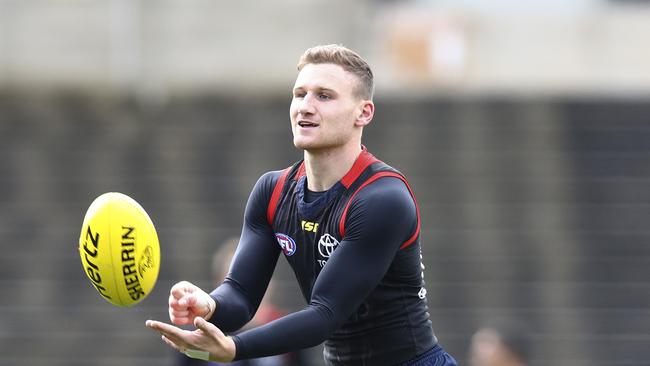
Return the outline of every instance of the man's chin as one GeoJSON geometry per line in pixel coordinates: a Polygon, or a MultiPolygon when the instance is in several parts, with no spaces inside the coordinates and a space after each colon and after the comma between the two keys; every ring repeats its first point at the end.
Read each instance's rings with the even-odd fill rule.
{"type": "Polygon", "coordinates": [[[314,152],[314,153],[319,152],[332,150],[342,146],[344,144],[331,141],[326,142],[320,141],[309,141],[294,139],[294,146],[298,149],[305,151],[314,152]]]}
{"type": "Polygon", "coordinates": [[[298,140],[294,139],[294,146],[298,149],[305,150],[318,149],[320,148],[317,143],[311,142],[310,141],[298,140]]]}

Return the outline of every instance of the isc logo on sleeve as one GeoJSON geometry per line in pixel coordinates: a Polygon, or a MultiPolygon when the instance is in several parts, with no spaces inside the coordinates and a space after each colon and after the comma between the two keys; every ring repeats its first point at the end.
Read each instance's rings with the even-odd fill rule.
{"type": "Polygon", "coordinates": [[[301,221],[301,226],[303,231],[307,231],[316,233],[318,229],[318,223],[315,223],[304,220],[301,221]]]}

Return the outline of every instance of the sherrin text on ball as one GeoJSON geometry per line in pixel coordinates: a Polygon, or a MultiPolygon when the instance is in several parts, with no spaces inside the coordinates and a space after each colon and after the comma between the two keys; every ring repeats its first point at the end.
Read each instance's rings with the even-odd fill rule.
{"type": "Polygon", "coordinates": [[[103,298],[117,306],[132,306],[144,299],[152,290],[157,279],[160,265],[160,249],[158,237],[154,225],[146,211],[133,199],[121,193],[109,192],[97,197],[88,208],[83,223],[79,241],[79,251],[84,271],[92,284],[103,298]]]}

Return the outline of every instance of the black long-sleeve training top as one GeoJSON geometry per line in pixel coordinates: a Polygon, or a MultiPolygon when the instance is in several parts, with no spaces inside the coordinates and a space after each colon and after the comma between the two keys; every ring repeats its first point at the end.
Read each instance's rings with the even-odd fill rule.
{"type": "Polygon", "coordinates": [[[349,172],[329,190],[324,192],[311,192],[307,189],[304,162],[299,162],[284,170],[266,173],[257,181],[246,207],[242,235],[227,278],[211,295],[217,301],[217,309],[210,321],[228,333],[240,328],[252,318],[264,294],[281,252],[293,269],[308,307],[259,327],[232,336],[236,346],[236,360],[277,354],[325,343],[324,358],[329,365],[393,365],[416,357],[434,346],[437,340],[432,330],[426,301],[419,238],[420,223],[417,203],[404,177],[397,171],[374,157],[364,149],[349,172]]]}

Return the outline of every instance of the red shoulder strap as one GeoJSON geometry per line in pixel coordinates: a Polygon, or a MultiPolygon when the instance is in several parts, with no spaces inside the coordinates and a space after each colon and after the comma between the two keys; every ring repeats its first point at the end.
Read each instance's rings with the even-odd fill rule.
{"type": "Polygon", "coordinates": [[[296,181],[298,181],[301,177],[306,175],[305,165],[304,161],[302,161],[299,166],[293,178],[296,181]]]}
{"type": "Polygon", "coordinates": [[[374,163],[380,161],[366,150],[365,146],[362,146],[362,151],[353,164],[351,168],[341,180],[341,182],[347,190],[359,177],[367,167],[374,163]]]}
{"type": "Polygon", "coordinates": [[[372,176],[366,181],[352,194],[345,207],[339,223],[339,231],[342,239],[345,235],[345,222],[350,205],[357,193],[365,187],[378,179],[384,177],[394,177],[402,180],[407,187],[416,207],[417,226],[415,231],[410,238],[400,245],[400,249],[404,249],[413,243],[419,235],[421,226],[420,225],[420,215],[419,206],[410,186],[404,177],[397,173],[389,171],[381,171],[372,176]]]}
{"type": "Polygon", "coordinates": [[[291,166],[284,170],[276,183],[271,196],[267,209],[267,221],[271,227],[272,226],[275,215],[277,208],[278,203],[287,177],[292,168],[291,166]]]}

